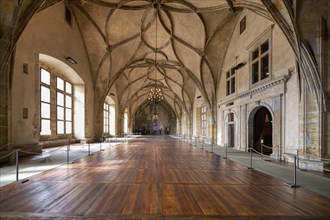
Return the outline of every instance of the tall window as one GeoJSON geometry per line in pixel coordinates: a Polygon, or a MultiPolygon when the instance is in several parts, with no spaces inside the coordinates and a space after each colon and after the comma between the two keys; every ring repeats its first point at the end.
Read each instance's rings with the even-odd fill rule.
{"type": "Polygon", "coordinates": [[[269,69],[270,71],[269,64],[269,59],[270,53],[269,44],[269,40],[267,40],[267,41],[258,46],[253,52],[252,50],[252,84],[256,83],[270,76],[269,69]]]}
{"type": "Polygon", "coordinates": [[[103,113],[104,121],[104,127],[103,132],[105,133],[109,133],[109,126],[110,122],[109,124],[110,118],[110,108],[109,104],[105,103],[104,104],[104,109],[103,113]]]}
{"type": "Polygon", "coordinates": [[[203,106],[201,109],[201,124],[202,136],[206,136],[207,127],[206,106],[203,106]]]}
{"type": "Polygon", "coordinates": [[[246,16],[244,16],[242,20],[240,22],[240,34],[242,34],[246,29],[246,16]]]}
{"type": "Polygon", "coordinates": [[[51,117],[50,111],[51,113],[50,96],[50,72],[46,71],[45,69],[41,68],[40,73],[40,98],[41,102],[40,106],[41,120],[41,129],[40,134],[43,135],[50,135],[51,133],[51,126],[50,128],[51,121],[51,117]]]}
{"type": "Polygon", "coordinates": [[[233,68],[229,70],[226,74],[226,94],[227,96],[231,94],[235,93],[235,69],[233,68]]]}
{"type": "Polygon", "coordinates": [[[72,132],[72,84],[66,81],[59,77],[58,76],[56,82],[57,96],[56,100],[57,106],[57,134],[71,134],[72,132]]]}

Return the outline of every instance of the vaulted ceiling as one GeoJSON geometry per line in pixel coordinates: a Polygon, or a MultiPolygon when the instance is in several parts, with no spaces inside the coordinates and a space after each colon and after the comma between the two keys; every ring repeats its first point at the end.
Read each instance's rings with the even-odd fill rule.
{"type": "Polygon", "coordinates": [[[87,0],[81,1],[73,0],[68,2],[68,6],[73,13],[83,37],[88,55],[95,85],[100,97],[104,97],[109,94],[114,94],[114,98],[121,110],[129,106],[133,112],[146,101],[148,92],[155,83],[163,89],[165,102],[179,115],[184,111],[190,112],[197,92],[203,97],[206,104],[212,106],[215,102],[222,62],[241,8],[253,5],[259,7],[258,13],[268,17],[262,4],[258,1],[204,0],[87,0]]]}

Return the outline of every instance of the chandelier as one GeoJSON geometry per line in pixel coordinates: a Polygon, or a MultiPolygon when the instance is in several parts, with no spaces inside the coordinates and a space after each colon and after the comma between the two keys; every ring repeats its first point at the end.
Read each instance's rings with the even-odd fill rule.
{"type": "Polygon", "coordinates": [[[156,82],[154,86],[154,87],[151,88],[149,92],[148,97],[147,97],[149,101],[155,102],[159,102],[163,100],[163,92],[161,88],[156,85],[156,82]]]}
{"type": "MultiPolygon", "coordinates": [[[[164,97],[163,95],[163,91],[160,85],[157,85],[157,76],[156,78],[157,70],[157,55],[158,51],[157,44],[157,19],[158,15],[156,12],[156,17],[155,22],[156,20],[155,43],[155,52],[154,71],[154,84],[151,88],[148,94],[147,98],[152,104],[151,112],[152,118],[153,121],[157,121],[158,119],[159,110],[158,109],[157,103],[163,101],[164,97]]],[[[155,7],[156,9],[157,11],[157,7],[155,7]]],[[[156,3],[158,2],[157,0],[156,3]]]]}

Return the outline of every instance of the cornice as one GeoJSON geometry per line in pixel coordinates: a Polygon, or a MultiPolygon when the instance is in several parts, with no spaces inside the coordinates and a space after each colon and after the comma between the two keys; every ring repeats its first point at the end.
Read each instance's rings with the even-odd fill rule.
{"type": "Polygon", "coordinates": [[[265,83],[256,87],[254,87],[233,97],[229,97],[229,98],[219,102],[217,105],[219,106],[235,101],[235,100],[243,98],[249,96],[264,92],[265,91],[270,89],[271,88],[284,84],[289,80],[291,76],[289,75],[283,75],[282,77],[274,79],[275,80],[268,81],[265,83]]]}

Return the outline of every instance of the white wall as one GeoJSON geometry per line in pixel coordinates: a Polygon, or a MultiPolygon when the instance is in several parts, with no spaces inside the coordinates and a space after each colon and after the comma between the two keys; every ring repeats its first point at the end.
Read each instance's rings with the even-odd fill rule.
{"type": "Polygon", "coordinates": [[[245,112],[249,112],[248,108],[253,107],[255,102],[259,100],[274,107],[275,103],[274,98],[280,95],[284,90],[284,99],[282,109],[280,109],[282,116],[281,122],[282,124],[282,145],[289,147],[298,147],[298,124],[299,120],[298,113],[298,99],[297,74],[293,74],[287,83],[285,88],[276,85],[270,88],[252,95],[236,98],[236,97],[254,89],[255,88],[269,83],[286,75],[289,75],[289,68],[295,69],[295,59],[294,54],[287,40],[277,25],[275,25],[270,21],[244,8],[236,25],[231,41],[229,45],[222,70],[218,96],[218,120],[217,124],[218,134],[218,144],[224,144],[225,138],[225,124],[224,117],[230,111],[237,113],[238,127],[237,148],[243,149],[247,143],[246,138],[247,127],[246,126],[248,115],[241,115],[245,112]],[[270,78],[256,85],[250,85],[250,53],[249,49],[253,47],[263,35],[268,33],[270,30],[271,54],[271,76],[270,78]],[[246,63],[243,67],[236,72],[236,91],[233,95],[226,96],[226,71],[241,62],[246,63]],[[240,36],[239,31],[239,23],[244,16],[246,16],[246,29],[240,36]],[[225,106],[230,102],[234,102],[233,106],[225,106]]]}
{"type": "Polygon", "coordinates": [[[53,6],[36,14],[31,20],[25,29],[17,43],[14,70],[12,81],[12,141],[14,145],[33,143],[39,142],[39,129],[40,125],[39,112],[39,60],[38,58],[40,53],[48,55],[68,64],[78,74],[85,84],[85,124],[84,124],[86,136],[91,136],[93,133],[94,118],[93,114],[94,92],[88,57],[85,50],[83,41],[79,32],[77,25],[73,21],[73,30],[66,22],[64,16],[65,3],[58,3],[53,6]],[[73,58],[79,63],[75,65],[69,64],[64,58],[68,56],[73,58]],[[22,118],[22,108],[28,108],[29,115],[27,120],[22,118]],[[29,74],[22,73],[22,69],[23,63],[28,64],[29,74]]]}

